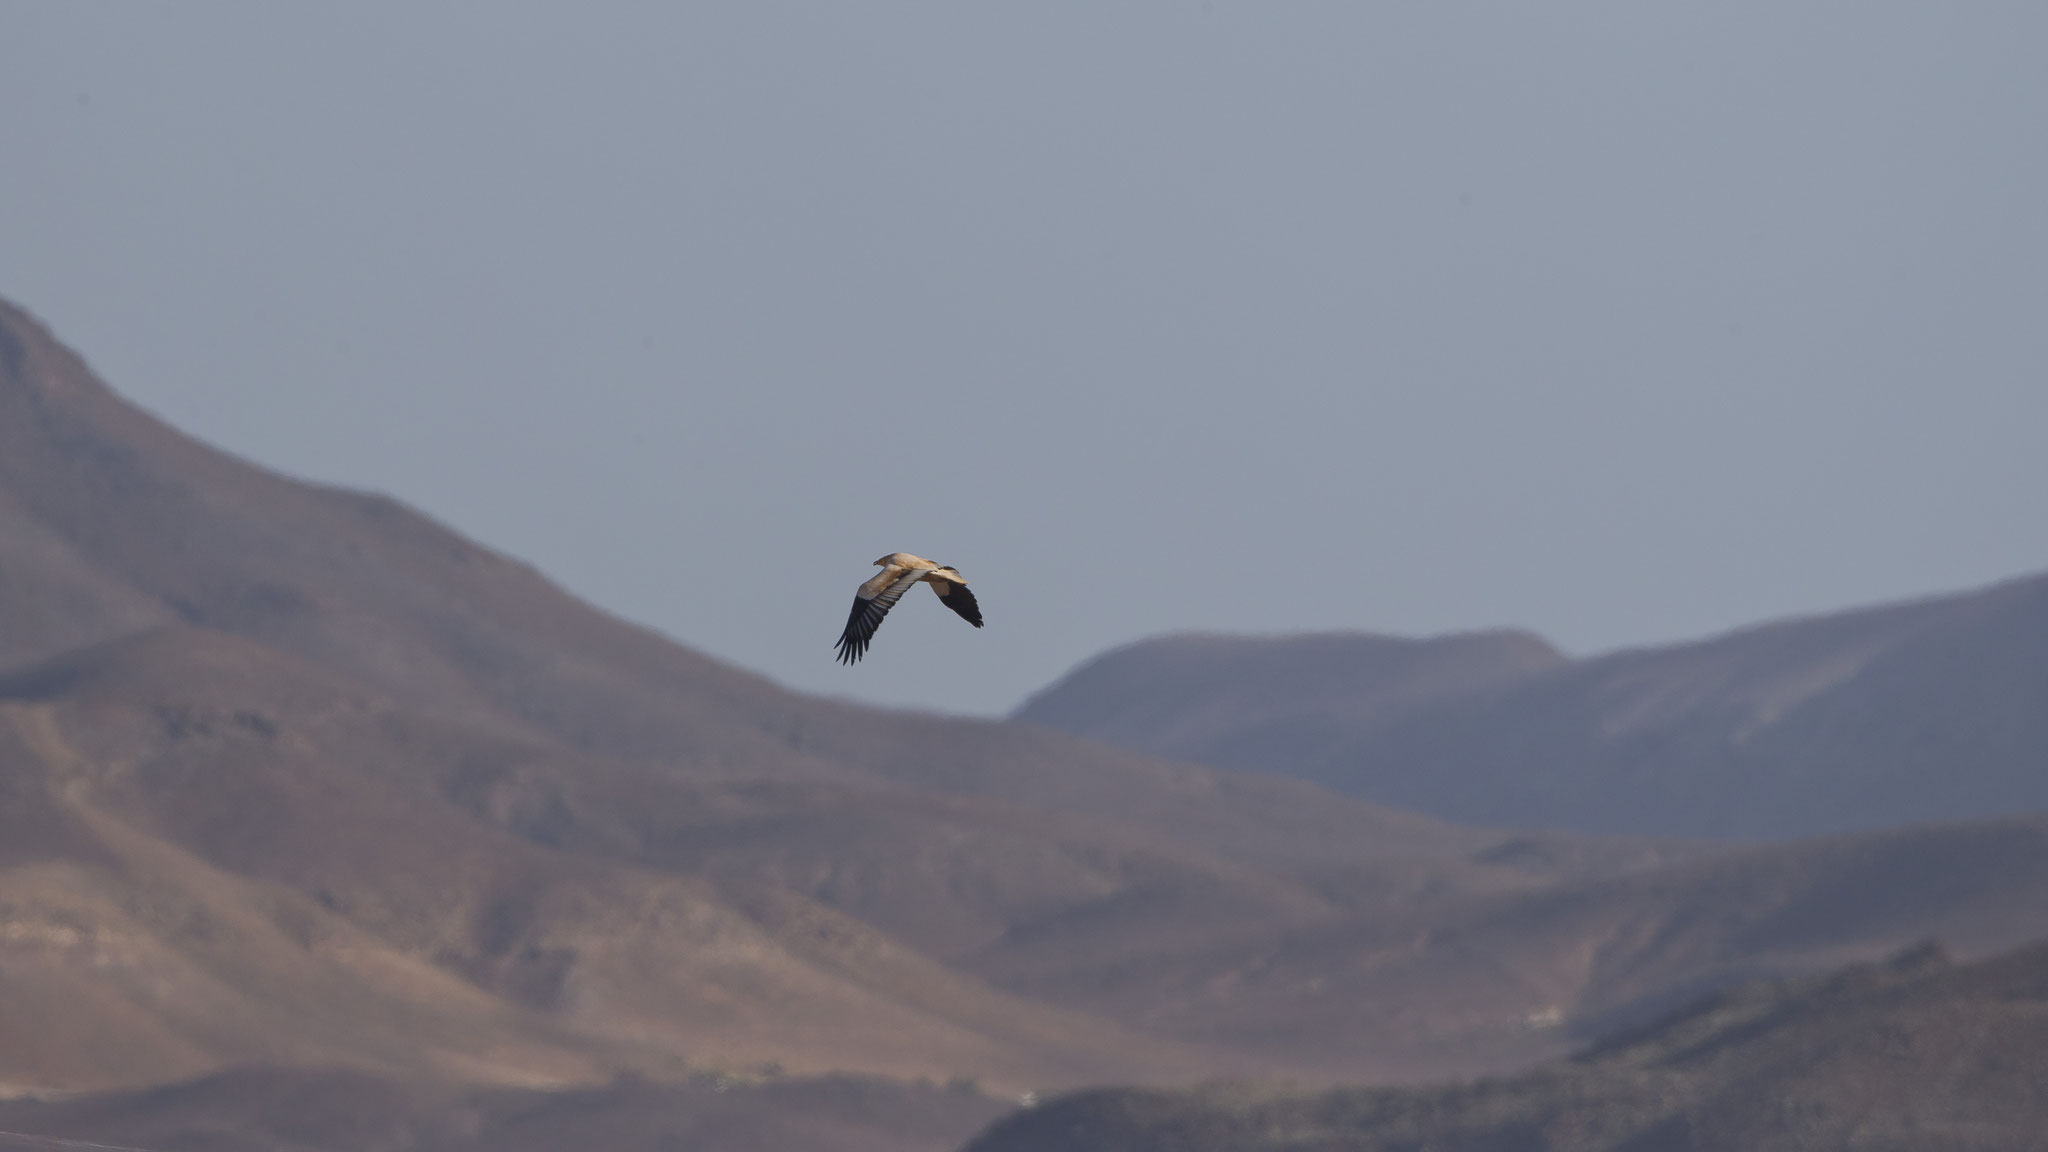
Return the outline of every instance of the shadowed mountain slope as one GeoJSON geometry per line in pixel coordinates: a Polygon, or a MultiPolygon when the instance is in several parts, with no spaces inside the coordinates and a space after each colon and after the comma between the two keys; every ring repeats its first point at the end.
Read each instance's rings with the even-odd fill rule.
{"type": "Polygon", "coordinates": [[[1403,1090],[1344,1090],[1308,1095],[1243,1087],[1178,1092],[1096,1091],[1063,1098],[1007,1118],[968,1145],[967,1152],[1287,1152],[1431,1148],[1449,1152],[1536,1148],[1565,1152],[1612,1152],[1652,1148],[1674,1152],[1761,1152],[1823,1148],[2020,1150],[2039,1148],[2048,1110],[2048,948],[2039,946],[1956,967],[1936,949],[1917,949],[1883,965],[1866,965],[1792,984],[1758,984],[1713,996],[1623,1041],[1513,1079],[1403,1090]]]}
{"type": "Polygon", "coordinates": [[[1748,837],[1791,836],[2048,809],[2048,577],[2034,577],[1967,594],[1755,627],[1704,641],[1566,662],[1530,638],[1511,633],[1410,642],[1357,636],[1250,639],[1165,638],[1106,653],[1026,702],[1016,718],[1129,747],[1227,767],[1306,778],[1362,797],[1459,821],[1586,831],[1748,837]],[[1297,679],[1322,686],[1288,692],[1297,679]]]}
{"type": "MultiPolygon", "coordinates": [[[[1931,932],[1974,952],[2048,935],[2048,816],[1764,845],[1605,876],[1459,889],[1389,869],[1332,877],[1331,896],[1353,901],[1353,914],[1290,927],[1147,951],[1127,942],[1113,948],[1078,923],[1041,938],[1021,937],[974,961],[970,969],[1017,991],[1141,1025],[1150,1033],[1259,1053],[1267,1070],[1316,1079],[1340,1067],[1382,1082],[1508,1071],[1585,1039],[1635,1025],[1702,991],[1757,977],[1814,971],[1888,952],[1931,932]]],[[[1488,864],[1543,852],[1539,840],[1485,854],[1488,864]]]]}

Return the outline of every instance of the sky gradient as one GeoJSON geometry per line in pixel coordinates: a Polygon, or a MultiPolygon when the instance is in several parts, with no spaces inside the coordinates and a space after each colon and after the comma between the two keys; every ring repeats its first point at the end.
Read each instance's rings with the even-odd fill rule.
{"type": "Polygon", "coordinates": [[[1162,631],[1359,629],[1414,634],[1516,624],[1580,653],[1696,635],[1761,619],[1969,586],[2048,567],[2048,68],[2048,7],[2037,3],[808,5],[15,3],[0,8],[0,292],[41,316],[117,389],[192,433],[283,472],[394,494],[616,612],[800,689],[946,711],[997,713],[1103,647],[1162,631]],[[863,665],[839,668],[831,648],[869,560],[900,548],[956,565],[973,581],[989,623],[976,633],[922,594],[894,612],[863,665]]]}

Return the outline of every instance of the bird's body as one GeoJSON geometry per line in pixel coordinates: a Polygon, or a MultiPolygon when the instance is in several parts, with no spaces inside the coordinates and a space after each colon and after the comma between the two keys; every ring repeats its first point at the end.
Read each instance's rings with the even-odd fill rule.
{"type": "Polygon", "coordinates": [[[859,587],[847,624],[838,643],[838,659],[843,663],[853,663],[863,656],[883,618],[910,587],[921,582],[930,584],[945,605],[979,629],[984,625],[977,601],[956,569],[906,552],[894,552],[874,562],[882,570],[859,587]]]}

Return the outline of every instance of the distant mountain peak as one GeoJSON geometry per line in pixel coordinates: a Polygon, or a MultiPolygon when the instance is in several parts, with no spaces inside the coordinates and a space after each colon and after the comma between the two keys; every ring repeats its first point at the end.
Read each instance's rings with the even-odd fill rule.
{"type": "Polygon", "coordinates": [[[12,390],[31,395],[109,395],[108,389],[95,378],[76,354],[61,344],[40,320],[19,306],[0,297],[0,390],[12,390]]]}
{"type": "Polygon", "coordinates": [[[1282,637],[1166,637],[1117,648],[1087,662],[1027,701],[1016,717],[1141,751],[1241,770],[1297,776],[1372,800],[1461,822],[1628,834],[1785,836],[2048,810],[2048,605],[2048,577],[2037,574],[1974,591],[1740,628],[1714,637],[1572,661],[1527,633],[1496,632],[1409,642],[1343,633],[1282,637]]]}

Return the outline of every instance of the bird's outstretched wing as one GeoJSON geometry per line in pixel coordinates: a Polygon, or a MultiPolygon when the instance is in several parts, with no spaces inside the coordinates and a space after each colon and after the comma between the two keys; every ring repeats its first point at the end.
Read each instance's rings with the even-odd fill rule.
{"type": "Polygon", "coordinates": [[[853,604],[847,624],[838,642],[838,658],[841,663],[849,664],[859,660],[864,654],[881,622],[906,591],[928,573],[924,570],[890,568],[861,586],[853,604]]]}
{"type": "Polygon", "coordinates": [[[977,601],[967,585],[940,577],[929,582],[944,604],[950,609],[977,628],[983,627],[983,620],[977,601]]]}

